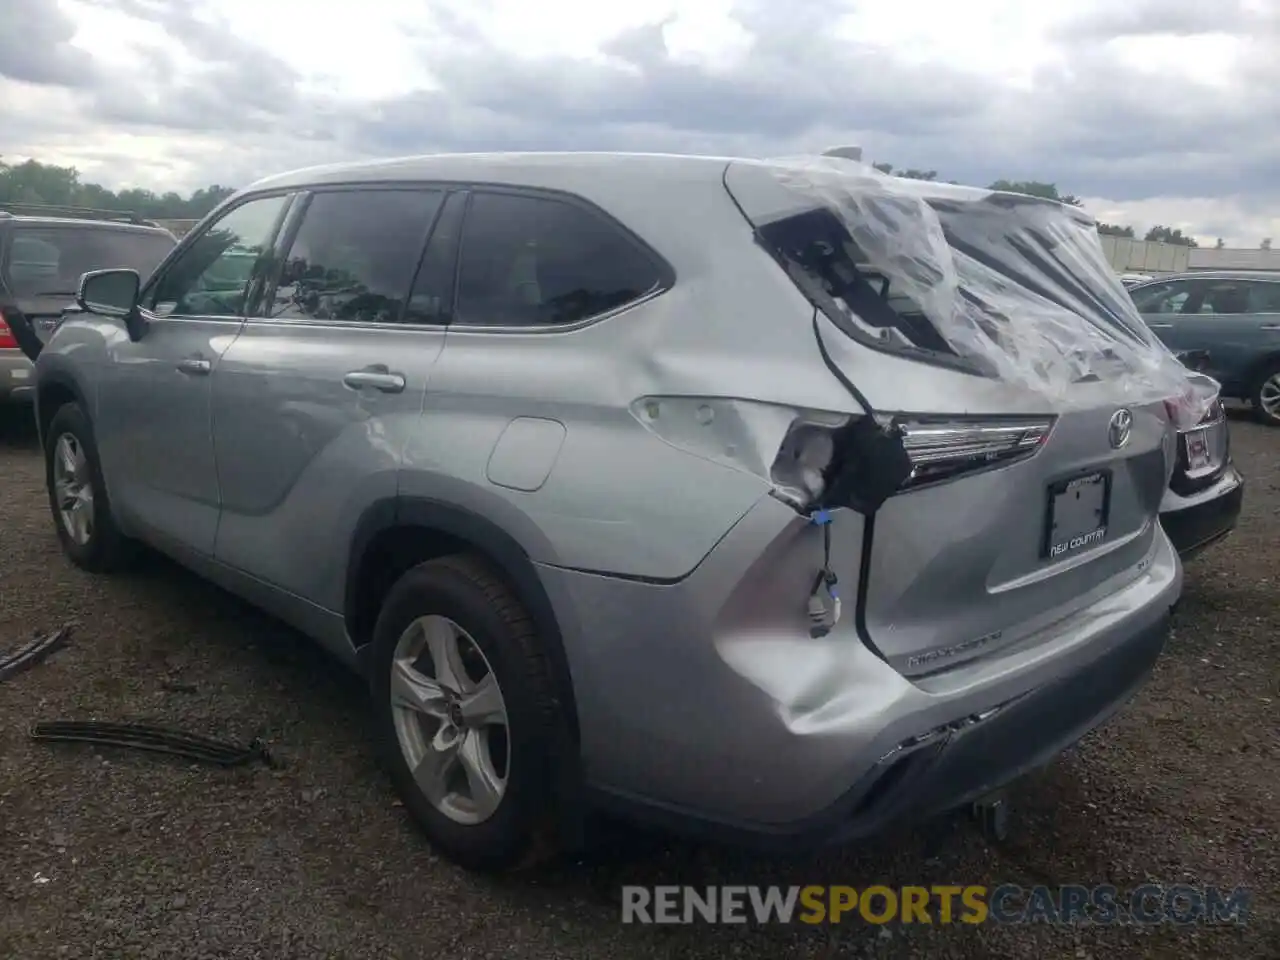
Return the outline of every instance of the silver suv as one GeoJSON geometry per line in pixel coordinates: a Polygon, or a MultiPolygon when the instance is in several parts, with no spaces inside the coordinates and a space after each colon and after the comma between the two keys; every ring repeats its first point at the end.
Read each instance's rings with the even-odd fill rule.
{"type": "Polygon", "coordinates": [[[1181,584],[1181,564],[1157,521],[1179,421],[1197,422],[1209,401],[1186,393],[1183,368],[1146,333],[1082,213],[1034,198],[885,178],[847,160],[781,163],[611,154],[431,157],[304,170],[255,183],[208,216],[144,284],[129,270],[86,274],[79,302],[38,358],[37,405],[53,519],[66,554],[87,570],[116,569],[142,541],[298,627],[367,678],[388,766],[407,808],[441,851],[472,868],[499,869],[578,837],[585,814],[601,807],[738,840],[798,844],[864,835],[899,815],[926,816],[977,797],[1048,760],[1118,708],[1142,682],[1161,650],[1181,584]]]}

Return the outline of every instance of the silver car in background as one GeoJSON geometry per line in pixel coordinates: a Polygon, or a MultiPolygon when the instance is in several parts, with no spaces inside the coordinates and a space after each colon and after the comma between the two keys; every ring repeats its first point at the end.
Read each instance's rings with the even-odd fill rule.
{"type": "Polygon", "coordinates": [[[1102,256],[1092,221],[1054,202],[935,184],[911,185],[843,161],[777,164],[695,157],[557,154],[432,157],[311,169],[269,178],[237,194],[194,229],[145,286],[128,270],[86,275],[78,314],[67,317],[39,357],[37,402],[53,522],[68,557],[88,570],[113,570],[143,541],[295,625],[367,678],[386,762],[407,809],[438,848],[470,868],[499,869],[575,837],[586,812],[602,808],[739,841],[795,846],[862,836],[901,816],[926,816],[975,798],[1047,761],[1126,702],[1158,658],[1181,586],[1181,563],[1157,520],[1180,416],[1201,417],[1174,360],[1148,335],[1102,256]]]}

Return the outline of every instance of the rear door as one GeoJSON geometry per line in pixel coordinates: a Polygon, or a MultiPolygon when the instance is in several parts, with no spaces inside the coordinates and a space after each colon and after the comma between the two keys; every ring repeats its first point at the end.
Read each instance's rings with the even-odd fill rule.
{"type": "Polygon", "coordinates": [[[394,496],[404,444],[420,418],[428,377],[442,349],[453,275],[453,253],[465,196],[430,187],[368,187],[313,192],[282,242],[279,280],[222,358],[214,384],[211,421],[223,502],[215,553],[219,561],[328,610],[341,610],[346,557],[360,512],[373,501],[394,496]],[[420,262],[434,224],[432,253],[420,262]]]}
{"type": "MultiPolygon", "coordinates": [[[[834,364],[878,413],[901,414],[915,475],[875,513],[868,560],[862,567],[860,614],[866,639],[902,672],[921,673],[947,667],[1008,645],[1136,578],[1156,536],[1158,507],[1172,467],[1172,431],[1163,402],[1124,404],[1114,382],[1062,383],[1069,402],[979,373],[951,350],[927,309],[855,242],[844,217],[857,217],[863,198],[850,196],[839,214],[815,196],[815,208],[796,210],[799,195],[779,196],[750,169],[737,176],[732,164],[725,182],[758,233],[819,308],[819,332],[834,364]]],[[[954,196],[932,205],[950,247],[1006,285],[1000,303],[1003,324],[1043,324],[1044,296],[1104,329],[1147,334],[1103,255],[1093,226],[1048,203],[953,190],[954,196]]],[[[899,269],[937,276],[928,245],[904,235],[928,222],[915,203],[892,198],[877,209],[881,224],[853,222],[854,231],[875,242],[891,235],[899,269]]],[[[1044,334],[1061,342],[1065,332],[1055,325],[1044,334]]],[[[1030,330],[1009,335],[1033,346],[1030,330]]],[[[1081,332],[1080,349],[1095,349],[1081,332]]]]}

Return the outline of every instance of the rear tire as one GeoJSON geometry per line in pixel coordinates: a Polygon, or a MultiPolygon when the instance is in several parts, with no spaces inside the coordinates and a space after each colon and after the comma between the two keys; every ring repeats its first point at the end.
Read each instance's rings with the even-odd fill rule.
{"type": "Polygon", "coordinates": [[[1272,363],[1259,376],[1251,392],[1250,398],[1255,419],[1268,426],[1280,426],[1280,363],[1272,363]]]}
{"type": "Polygon", "coordinates": [[[120,532],[113,519],[91,423],[78,403],[64,404],[56,411],[45,433],[46,484],[52,516],[59,541],[65,554],[76,566],[94,573],[114,572],[127,566],[136,554],[136,545],[120,532]]]}
{"type": "Polygon", "coordinates": [[[386,766],[405,807],[433,845],[447,857],[467,869],[494,872],[532,864],[553,854],[557,845],[552,806],[552,743],[559,709],[546,661],[528,613],[503,581],[482,561],[468,556],[452,556],[429,561],[411,569],[391,588],[375,626],[369,665],[375,725],[386,766]],[[483,689],[487,706],[477,706],[483,689]]]}

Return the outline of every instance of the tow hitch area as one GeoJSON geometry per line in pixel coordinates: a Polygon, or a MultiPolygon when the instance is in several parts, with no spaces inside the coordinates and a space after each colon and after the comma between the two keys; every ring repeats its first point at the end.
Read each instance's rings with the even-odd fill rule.
{"type": "Polygon", "coordinates": [[[276,764],[264,742],[255,739],[246,747],[152,724],[87,721],[48,721],[34,724],[30,732],[32,740],[54,742],[78,742],[126,748],[175,756],[224,767],[242,766],[258,759],[273,768],[276,764]]]}
{"type": "Polygon", "coordinates": [[[984,837],[991,841],[1001,842],[1007,839],[1010,811],[1007,795],[1004,791],[996,791],[979,799],[972,804],[971,815],[984,837]]]}
{"type": "Polygon", "coordinates": [[[71,636],[72,626],[68,624],[50,634],[40,637],[38,636],[9,654],[0,655],[0,682],[4,682],[13,676],[33,666],[67,645],[71,636]]]}

